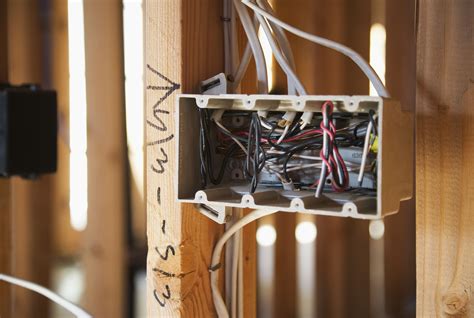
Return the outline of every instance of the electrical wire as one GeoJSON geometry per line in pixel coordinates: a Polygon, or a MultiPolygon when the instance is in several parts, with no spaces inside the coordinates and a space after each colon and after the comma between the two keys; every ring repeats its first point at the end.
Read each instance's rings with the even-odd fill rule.
{"type": "Polygon", "coordinates": [[[232,84],[234,92],[236,91],[238,86],[239,86],[248,67],[252,53],[250,45],[247,43],[240,63],[234,75],[233,74],[232,84]]]}
{"type": "Polygon", "coordinates": [[[231,15],[231,4],[230,0],[223,0],[223,15],[221,18],[223,22],[224,44],[224,52],[225,60],[224,58],[225,66],[225,74],[232,74],[232,55],[231,51],[232,47],[231,31],[231,27],[230,23],[232,18],[231,15]]]}
{"type": "Polygon", "coordinates": [[[370,132],[372,129],[372,122],[369,122],[366,133],[365,138],[361,163],[359,172],[358,179],[359,186],[361,186],[363,181],[364,172],[364,168],[366,163],[366,159],[368,154],[369,148],[370,132]]]}
{"type": "Polygon", "coordinates": [[[231,304],[231,317],[233,318],[237,317],[237,311],[238,304],[237,300],[238,296],[238,280],[240,256],[241,244],[241,232],[240,230],[235,233],[233,238],[232,259],[232,273],[231,304]]]}
{"type": "Polygon", "coordinates": [[[271,31],[266,21],[260,14],[256,13],[256,16],[266,36],[276,60],[288,78],[294,86],[296,90],[299,95],[306,95],[306,90],[301,82],[289,64],[287,60],[276,43],[271,31]]]}
{"type": "Polygon", "coordinates": [[[337,42],[321,37],[305,32],[284,22],[263,10],[258,6],[248,0],[242,0],[242,3],[250,8],[255,12],[263,16],[267,19],[273,22],[289,32],[310,41],[337,51],[350,58],[363,72],[374,86],[379,96],[386,98],[390,98],[390,95],[383,83],[370,65],[356,52],[350,48],[337,42]]]}
{"type": "Polygon", "coordinates": [[[44,287],[29,281],[18,278],[8,275],[4,274],[0,274],[0,281],[4,281],[9,283],[15,285],[31,290],[46,297],[52,301],[56,303],[70,312],[74,315],[79,318],[92,318],[92,315],[91,315],[83,309],[62,297],[50,290],[44,287]]]}
{"type": "Polygon", "coordinates": [[[209,179],[212,184],[216,185],[221,183],[228,163],[231,156],[235,153],[237,149],[237,145],[232,145],[227,151],[222,161],[217,177],[214,177],[214,171],[212,159],[212,152],[210,143],[209,132],[209,121],[210,121],[207,109],[199,109],[200,119],[200,162],[201,184],[204,189],[207,185],[207,179],[209,179]]]}
{"type": "Polygon", "coordinates": [[[240,18],[243,27],[248,39],[250,46],[252,50],[256,65],[257,75],[257,86],[259,94],[268,94],[268,82],[266,66],[262,48],[261,47],[255,28],[252,22],[248,12],[245,7],[240,0],[233,0],[235,8],[240,18]]]}
{"type": "Polygon", "coordinates": [[[209,267],[210,275],[210,282],[215,309],[219,318],[229,318],[229,314],[225,303],[220,292],[218,281],[219,275],[219,271],[221,267],[221,257],[223,248],[228,240],[238,231],[248,224],[258,219],[278,212],[274,210],[254,210],[240,219],[226,231],[223,234],[216,244],[213,251],[211,261],[211,266],[209,267]]]}

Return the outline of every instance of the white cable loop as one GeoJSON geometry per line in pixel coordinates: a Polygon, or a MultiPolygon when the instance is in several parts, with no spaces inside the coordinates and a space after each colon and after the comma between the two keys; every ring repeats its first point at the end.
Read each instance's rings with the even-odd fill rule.
{"type": "Polygon", "coordinates": [[[4,274],[0,274],[0,281],[4,281],[9,283],[15,285],[31,290],[46,297],[52,301],[56,303],[70,312],[79,318],[92,318],[92,316],[83,309],[48,289],[35,283],[4,274]]]}
{"type": "Polygon", "coordinates": [[[221,267],[220,261],[223,248],[228,240],[238,231],[248,224],[262,217],[276,213],[279,211],[271,210],[254,210],[240,219],[225,232],[224,233],[217,243],[213,251],[210,269],[210,280],[213,299],[215,308],[219,318],[229,318],[229,314],[226,305],[220,292],[218,281],[218,273],[221,267]]]}
{"type": "Polygon", "coordinates": [[[262,49],[254,26],[247,10],[242,4],[241,0],[234,0],[234,5],[242,23],[242,25],[246,34],[255,59],[257,72],[258,83],[257,84],[259,94],[268,94],[268,81],[264,57],[262,49]]]}

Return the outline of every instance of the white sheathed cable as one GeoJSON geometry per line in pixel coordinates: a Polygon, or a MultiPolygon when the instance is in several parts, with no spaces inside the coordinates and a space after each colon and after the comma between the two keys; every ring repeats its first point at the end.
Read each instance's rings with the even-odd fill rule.
{"type": "Polygon", "coordinates": [[[277,140],[276,144],[280,144],[284,139],[286,136],[289,130],[290,125],[287,124],[285,127],[285,128],[279,139],[277,140]]]}
{"type": "MultiPolygon", "coordinates": [[[[255,12],[255,14],[269,43],[275,58],[286,75],[288,80],[288,94],[293,95],[295,92],[295,88],[297,93],[301,95],[306,95],[306,90],[297,76],[294,72],[292,68],[288,63],[286,55],[292,56],[292,54],[287,52],[286,54],[281,52],[281,48],[279,46],[276,42],[274,36],[271,31],[266,21],[262,16],[255,12]]],[[[284,132],[281,136],[277,142],[277,144],[281,142],[285,137],[288,132],[289,126],[292,122],[297,113],[294,112],[286,112],[283,118],[287,119],[287,123],[284,132]]]]}
{"type": "Polygon", "coordinates": [[[240,84],[247,69],[252,55],[252,51],[250,45],[247,43],[241,60],[233,77],[233,84],[232,84],[234,91],[235,91],[240,84]]]}
{"type": "Polygon", "coordinates": [[[274,210],[254,210],[240,219],[225,232],[219,240],[214,248],[211,261],[210,272],[210,280],[213,299],[215,308],[219,318],[230,318],[224,301],[220,292],[218,281],[221,256],[223,248],[228,240],[238,231],[248,224],[262,217],[279,212],[274,210]]]}
{"type": "Polygon", "coordinates": [[[232,63],[231,40],[231,35],[230,22],[231,16],[230,12],[231,4],[230,0],[223,0],[223,13],[222,20],[223,18],[224,48],[224,53],[225,59],[224,57],[225,67],[225,74],[231,74],[232,70],[232,63]]]}
{"type": "Polygon", "coordinates": [[[247,153],[247,149],[245,147],[239,140],[232,136],[231,132],[226,128],[218,121],[215,121],[216,125],[218,125],[220,128],[228,133],[230,138],[243,150],[246,155],[247,153]]]}
{"type": "MultiPolygon", "coordinates": [[[[292,70],[296,70],[296,67],[294,58],[289,41],[285,34],[283,29],[273,22],[269,22],[269,26],[270,26],[273,32],[273,36],[274,36],[279,46],[289,65],[292,70]]],[[[264,10],[270,14],[274,15],[274,12],[272,8],[266,0],[257,0],[257,4],[264,10]]],[[[294,85],[291,78],[287,77],[288,87],[288,95],[294,95],[296,94],[294,85]]]]}
{"type": "Polygon", "coordinates": [[[233,0],[235,8],[240,18],[243,27],[246,34],[255,59],[257,74],[257,81],[258,92],[261,94],[268,94],[268,81],[265,61],[262,49],[254,26],[247,10],[240,0],[233,0]]]}
{"type": "MultiPolygon", "coordinates": [[[[295,69],[295,62],[294,58],[289,41],[285,34],[283,29],[279,26],[273,22],[269,21],[270,26],[274,32],[274,34],[289,64],[292,69],[295,69]]],[[[266,0],[257,0],[257,4],[264,10],[270,14],[274,15],[274,12],[272,8],[266,0]]]]}
{"type": "Polygon", "coordinates": [[[362,157],[358,178],[359,185],[360,184],[362,184],[364,172],[365,170],[366,161],[368,153],[370,140],[370,137],[372,129],[373,128],[372,121],[369,121],[366,132],[362,157]]]}
{"type": "Polygon", "coordinates": [[[232,281],[231,290],[231,318],[237,318],[237,300],[238,284],[239,262],[240,253],[241,237],[241,231],[238,231],[235,235],[233,239],[232,258],[232,278],[231,283],[232,281]]]}
{"type": "MultiPolygon", "coordinates": [[[[234,45],[237,49],[235,53],[236,59],[236,65],[235,70],[233,74],[234,79],[233,80],[233,90],[236,92],[247,70],[253,53],[250,44],[249,39],[246,45],[240,63],[238,62],[238,58],[239,54],[238,50],[237,31],[237,27],[234,22],[233,29],[235,39],[234,41],[234,45]]],[[[254,28],[258,28],[258,21],[254,17],[254,28]]],[[[234,15],[236,14],[235,10],[235,6],[232,7],[234,15]]],[[[260,66],[266,69],[266,65],[264,66],[260,66]]]]}
{"type": "Polygon", "coordinates": [[[290,25],[269,14],[253,3],[248,0],[243,0],[241,2],[256,12],[262,15],[267,19],[277,24],[288,31],[298,36],[306,39],[310,41],[337,51],[345,55],[355,62],[369,79],[375,88],[379,96],[389,98],[390,95],[381,80],[373,69],[358,53],[346,46],[331,40],[314,35],[301,30],[290,25]]]}
{"type": "Polygon", "coordinates": [[[56,303],[70,312],[74,315],[79,318],[91,318],[92,316],[83,309],[48,289],[35,283],[4,274],[0,274],[0,281],[4,281],[33,291],[46,297],[52,301],[56,303]]]}
{"type": "Polygon", "coordinates": [[[237,22],[237,14],[235,10],[235,8],[232,2],[232,0],[225,0],[229,2],[230,10],[230,19],[231,17],[230,26],[230,43],[231,61],[232,69],[231,73],[233,76],[238,67],[239,63],[239,54],[240,56],[239,49],[238,39],[237,22]]]}
{"type": "Polygon", "coordinates": [[[244,273],[243,268],[243,238],[241,236],[240,242],[239,257],[239,261],[238,282],[238,318],[244,318],[244,292],[243,294],[244,286],[244,282],[243,277],[244,273]]]}
{"type": "Polygon", "coordinates": [[[286,75],[291,81],[294,85],[297,91],[301,95],[306,95],[306,91],[303,85],[288,63],[274,39],[270,29],[265,20],[262,16],[256,13],[257,18],[267,38],[275,58],[286,75]]]}
{"type": "MultiPolygon", "coordinates": [[[[267,19],[269,25],[273,31],[273,33],[287,61],[290,68],[294,71],[296,70],[296,67],[292,50],[287,37],[284,30],[277,24],[267,19]]],[[[305,111],[301,118],[302,124],[301,129],[304,129],[312,120],[313,116],[313,112],[305,111]]],[[[264,10],[269,14],[274,15],[274,11],[273,10],[266,0],[257,0],[257,4],[264,10]]],[[[294,90],[295,88],[292,79],[288,77],[288,94],[290,95],[295,94],[294,90]]],[[[301,93],[298,95],[305,95],[307,92],[301,93]]]]}

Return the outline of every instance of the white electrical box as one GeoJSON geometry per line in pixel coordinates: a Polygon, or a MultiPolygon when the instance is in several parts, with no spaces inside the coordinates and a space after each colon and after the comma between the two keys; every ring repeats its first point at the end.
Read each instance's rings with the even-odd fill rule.
{"type": "Polygon", "coordinates": [[[402,110],[399,103],[393,100],[369,96],[302,96],[268,95],[198,95],[182,94],[177,97],[177,150],[178,170],[176,186],[177,199],[182,202],[200,204],[203,212],[217,222],[224,223],[227,219],[232,207],[274,210],[365,219],[378,219],[397,212],[401,201],[411,199],[413,192],[413,114],[402,110]],[[320,195],[314,193],[322,178],[324,182],[320,195]],[[327,172],[324,178],[321,171],[324,165],[327,172]]]}

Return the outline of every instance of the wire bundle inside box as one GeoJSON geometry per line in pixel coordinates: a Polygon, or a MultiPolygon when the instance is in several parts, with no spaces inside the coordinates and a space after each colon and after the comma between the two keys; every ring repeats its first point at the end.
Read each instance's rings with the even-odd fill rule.
{"type": "Polygon", "coordinates": [[[200,161],[201,184],[204,189],[230,183],[249,183],[248,192],[253,193],[259,188],[272,187],[291,191],[306,190],[313,190],[317,198],[324,192],[362,191],[366,194],[376,196],[377,150],[378,146],[377,115],[372,109],[367,113],[334,112],[334,105],[330,100],[323,104],[320,113],[315,113],[309,124],[302,124],[300,120],[303,113],[299,111],[291,122],[285,119],[285,112],[269,112],[265,117],[259,116],[257,111],[228,111],[200,109],[200,161]],[[215,112],[221,112],[216,117],[215,112]]]}

